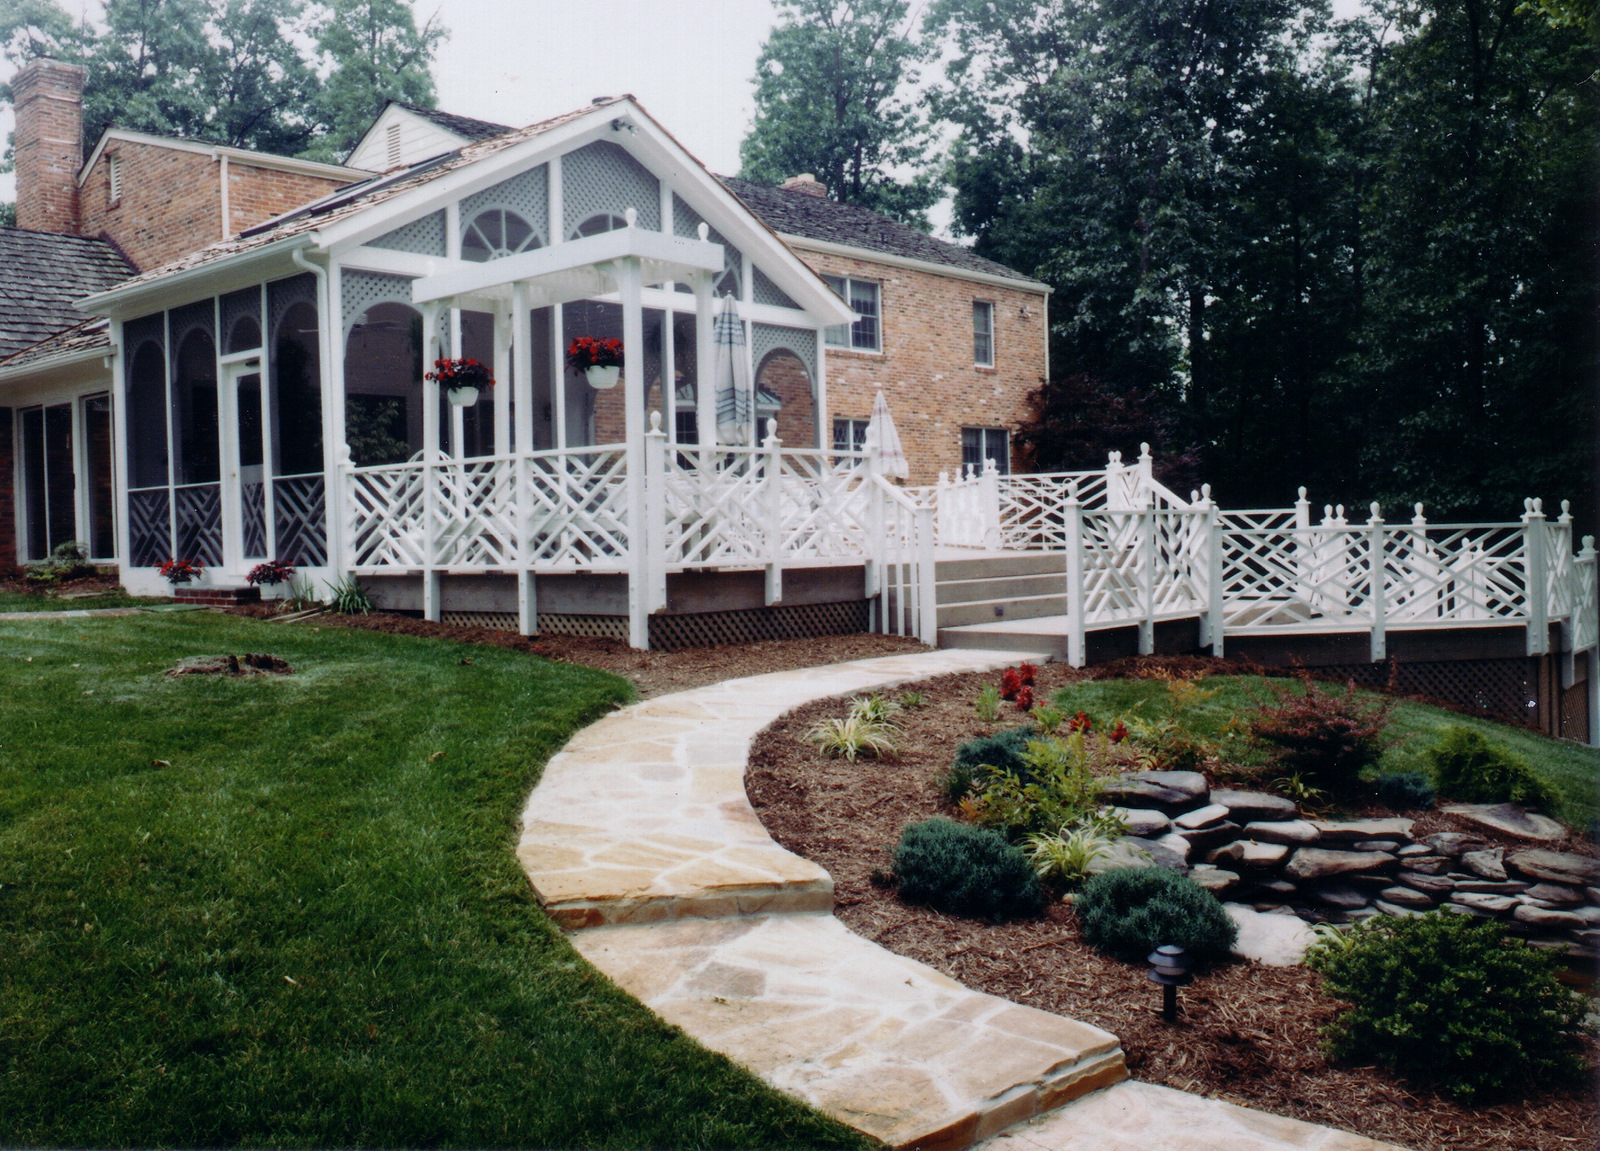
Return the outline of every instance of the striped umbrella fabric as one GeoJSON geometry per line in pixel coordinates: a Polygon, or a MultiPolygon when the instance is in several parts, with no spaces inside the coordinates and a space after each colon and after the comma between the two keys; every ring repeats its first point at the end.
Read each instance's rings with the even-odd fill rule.
{"type": "Polygon", "coordinates": [[[881,387],[877,390],[866,436],[866,446],[876,454],[880,474],[893,478],[908,479],[909,468],[895,424],[881,387]]]}
{"type": "Polygon", "coordinates": [[[716,408],[717,442],[726,445],[744,446],[751,444],[754,430],[753,392],[746,352],[744,327],[731,294],[725,294],[714,327],[714,371],[716,408]]]}

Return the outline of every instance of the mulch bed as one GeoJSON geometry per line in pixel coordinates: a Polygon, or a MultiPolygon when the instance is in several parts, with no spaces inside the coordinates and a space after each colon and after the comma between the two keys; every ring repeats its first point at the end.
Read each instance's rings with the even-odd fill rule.
{"type": "MultiPolygon", "coordinates": [[[[1026,718],[1008,703],[994,724],[976,720],[972,700],[995,675],[946,675],[919,685],[929,704],[904,716],[906,732],[897,760],[890,762],[824,760],[803,737],[818,718],[843,714],[840,701],[824,701],[792,711],[756,739],[747,780],[747,793],[766,826],[780,844],[827,867],[835,880],[836,913],[853,931],[891,950],[928,964],[971,987],[1097,1025],[1119,1036],[1134,1077],[1398,1143],[1422,1151],[1471,1148],[1517,1151],[1597,1146],[1600,1121],[1593,1092],[1580,1085],[1494,1106],[1470,1108],[1372,1067],[1330,1066],[1318,1050],[1318,1029],[1336,1013],[1337,1003],[1320,992],[1320,976],[1302,967],[1281,968],[1234,960],[1217,965],[1180,993],[1184,1014],[1172,1026],[1161,1021],[1159,991],[1140,968],[1107,957],[1083,944],[1070,906],[1056,903],[1042,920],[994,925],[903,904],[872,875],[891,870],[890,850],[906,823],[950,812],[933,784],[962,741],[1015,725],[1026,718]]],[[[1053,664],[1039,667],[1037,694],[1041,698],[1078,679],[1104,677],[1106,669],[1079,671],[1053,664]]],[[[1466,827],[1436,812],[1419,821],[1419,832],[1466,827]]],[[[1147,675],[1156,666],[1145,660],[1121,669],[1147,675]]],[[[1239,670],[1204,661],[1207,671],[1239,670]]],[[[1591,1063],[1599,1052],[1592,1038],[1588,1043],[1591,1063]]],[[[1580,840],[1565,848],[1593,851],[1580,840]]]]}
{"type": "MultiPolygon", "coordinates": [[[[639,651],[612,639],[552,635],[530,638],[491,628],[447,624],[376,611],[363,617],[325,613],[283,626],[312,627],[340,626],[507,648],[546,658],[604,669],[631,680],[643,699],[746,676],[928,650],[927,646],[902,637],[860,634],[683,649],[675,651],[639,651]]],[[[229,613],[268,620],[280,613],[274,603],[228,607],[229,613]]]]}

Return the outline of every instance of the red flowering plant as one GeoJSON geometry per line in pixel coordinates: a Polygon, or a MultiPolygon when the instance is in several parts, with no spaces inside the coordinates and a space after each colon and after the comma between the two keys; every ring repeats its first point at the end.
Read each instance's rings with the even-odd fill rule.
{"type": "Polygon", "coordinates": [[[1014,668],[1006,668],[1002,674],[1000,692],[1002,700],[1013,701],[1017,699],[1023,686],[1023,682],[1019,670],[1014,668]]]}
{"type": "Polygon", "coordinates": [[[290,581],[297,571],[293,565],[279,561],[267,561],[255,566],[246,576],[247,582],[252,585],[276,585],[290,581]]]}
{"type": "Polygon", "coordinates": [[[1085,712],[1081,711],[1068,721],[1068,731],[1088,733],[1092,730],[1092,720],[1085,712]]]}
{"type": "Polygon", "coordinates": [[[158,574],[176,588],[180,585],[190,583],[204,574],[204,569],[193,560],[170,558],[158,567],[158,574]]]}
{"type": "Polygon", "coordinates": [[[623,345],[621,339],[600,339],[584,336],[574,338],[569,344],[566,354],[567,363],[575,372],[582,373],[591,367],[621,367],[623,363],[623,345]]]}
{"type": "Polygon", "coordinates": [[[1030,663],[1023,663],[1017,669],[1022,685],[1029,687],[1035,686],[1037,671],[1036,666],[1030,663]]]}
{"type": "Polygon", "coordinates": [[[1115,726],[1107,737],[1113,744],[1119,744],[1128,737],[1129,732],[1124,723],[1119,719],[1115,726]]]}
{"type": "Polygon", "coordinates": [[[1034,694],[1032,686],[1024,684],[1017,693],[1016,700],[1016,706],[1021,710],[1027,712],[1032,710],[1034,706],[1034,694]]]}
{"type": "Polygon", "coordinates": [[[447,390],[462,388],[486,388],[494,386],[495,382],[490,368],[474,358],[440,358],[435,361],[433,371],[427,373],[425,378],[431,382],[435,382],[447,390]]]}

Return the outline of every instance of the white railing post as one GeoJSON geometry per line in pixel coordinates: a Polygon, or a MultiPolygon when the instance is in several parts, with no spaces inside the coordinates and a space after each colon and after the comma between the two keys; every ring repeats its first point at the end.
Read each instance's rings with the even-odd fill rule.
{"type": "Polygon", "coordinates": [[[1003,546],[1000,525],[1000,480],[996,462],[992,459],[985,459],[979,489],[982,545],[985,549],[998,550],[1003,546]]]}
{"type": "Polygon", "coordinates": [[[768,436],[763,440],[764,492],[764,513],[767,520],[767,561],[765,567],[765,604],[771,607],[782,600],[782,571],[784,524],[781,480],[782,476],[781,440],[777,435],[777,419],[768,419],[768,436]]]}
{"type": "Polygon", "coordinates": [[[934,541],[935,521],[933,508],[919,506],[912,512],[916,535],[915,552],[917,594],[916,599],[918,639],[930,646],[936,646],[938,626],[937,613],[936,564],[934,541]]]}
{"type": "Polygon", "coordinates": [[[1379,504],[1375,501],[1370,504],[1368,561],[1369,567],[1368,602],[1371,614],[1370,657],[1374,663],[1387,659],[1386,638],[1386,573],[1384,527],[1379,504]]]}
{"type": "MultiPolygon", "coordinates": [[[[1139,527],[1140,608],[1139,639],[1139,655],[1154,654],[1154,642],[1156,567],[1156,541],[1157,523],[1153,493],[1147,489],[1143,497],[1143,506],[1137,512],[1139,527]]],[[[1147,453],[1149,445],[1142,445],[1147,453]]]]}
{"type": "Polygon", "coordinates": [[[1136,466],[1138,489],[1139,494],[1148,497],[1152,505],[1156,502],[1154,498],[1155,490],[1153,476],[1153,460],[1148,442],[1140,442],[1140,453],[1136,466]]]}
{"type": "Polygon", "coordinates": [[[1209,485],[1202,486],[1202,497],[1205,502],[1207,518],[1207,551],[1206,562],[1208,574],[1207,614],[1210,650],[1213,658],[1223,658],[1225,649],[1225,616],[1224,612],[1225,562],[1222,525],[1218,507],[1210,497],[1209,485]]]}
{"type": "Polygon", "coordinates": [[[939,535],[939,542],[949,544],[961,542],[956,535],[957,511],[951,489],[948,471],[940,470],[935,490],[935,504],[937,511],[937,527],[939,535]]]}
{"type": "MultiPolygon", "coordinates": [[[[864,558],[864,594],[869,600],[880,595],[884,585],[887,543],[885,532],[885,494],[878,486],[878,465],[875,452],[867,455],[864,484],[869,495],[868,510],[869,532],[868,553],[864,558]]],[[[887,599],[883,599],[880,631],[887,632],[887,599]]]]}
{"type": "Polygon", "coordinates": [[[1066,574],[1068,610],[1068,662],[1072,667],[1081,668],[1086,663],[1085,642],[1086,638],[1085,615],[1083,529],[1082,506],[1077,497],[1077,481],[1070,478],[1065,487],[1066,497],[1063,504],[1063,511],[1066,557],[1066,574]]]}
{"type": "Polygon", "coordinates": [[[1530,656],[1544,654],[1548,649],[1548,626],[1547,529],[1540,499],[1527,499],[1522,520],[1524,528],[1525,584],[1527,614],[1526,653],[1530,656]]]}
{"type": "Polygon", "coordinates": [[[354,543],[356,527],[356,515],[351,492],[350,466],[351,462],[348,444],[340,442],[336,447],[333,490],[327,494],[331,510],[327,518],[331,522],[337,518],[343,529],[337,533],[337,554],[329,557],[336,571],[344,575],[350,574],[354,564],[354,543]]]}
{"type": "Polygon", "coordinates": [[[661,412],[653,410],[650,414],[650,429],[646,434],[645,467],[645,530],[641,533],[646,540],[648,577],[647,584],[646,609],[651,613],[659,612],[667,606],[665,470],[666,434],[661,428],[661,412]]]}
{"type": "Polygon", "coordinates": [[[518,282],[512,288],[512,323],[511,327],[512,375],[515,390],[513,446],[516,454],[515,489],[512,512],[517,534],[519,632],[524,635],[538,634],[537,583],[532,568],[530,454],[533,450],[532,327],[526,283],[518,282]]]}
{"type": "Polygon", "coordinates": [[[1573,634],[1575,647],[1586,647],[1587,744],[1600,747],[1600,604],[1597,600],[1597,566],[1596,537],[1591,535],[1582,538],[1582,549],[1574,560],[1573,634]]]}
{"type": "Polygon", "coordinates": [[[439,389],[437,381],[428,381],[425,374],[432,371],[440,349],[438,331],[439,307],[431,304],[423,307],[424,359],[423,408],[423,466],[422,470],[423,500],[423,618],[437,622],[442,616],[436,541],[436,521],[438,508],[437,471],[439,460],[439,389]]]}
{"type": "Polygon", "coordinates": [[[1306,486],[1299,486],[1298,497],[1294,506],[1294,521],[1293,548],[1296,559],[1295,570],[1299,582],[1297,590],[1300,599],[1309,605],[1313,602],[1316,574],[1313,564],[1313,554],[1315,550],[1313,539],[1307,530],[1311,527],[1311,507],[1306,486]]]}

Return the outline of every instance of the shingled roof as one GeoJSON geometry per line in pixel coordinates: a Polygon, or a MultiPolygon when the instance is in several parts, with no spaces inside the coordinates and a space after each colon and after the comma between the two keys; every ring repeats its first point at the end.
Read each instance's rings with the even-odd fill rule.
{"type": "Polygon", "coordinates": [[[398,101],[391,101],[397,106],[432,123],[441,128],[471,142],[493,138],[514,131],[512,127],[398,101]]]}
{"type": "Polygon", "coordinates": [[[0,227],[0,358],[7,357],[84,322],[84,315],[73,307],[75,301],[94,293],[110,289],[133,275],[133,270],[112,245],[102,240],[0,227]]]}
{"type": "Polygon", "coordinates": [[[813,194],[760,184],[734,177],[718,177],[752,212],[778,233],[855,247],[989,275],[1030,282],[1030,278],[1006,266],[977,255],[968,248],[936,238],[882,214],[862,207],[835,202],[813,194]]]}

